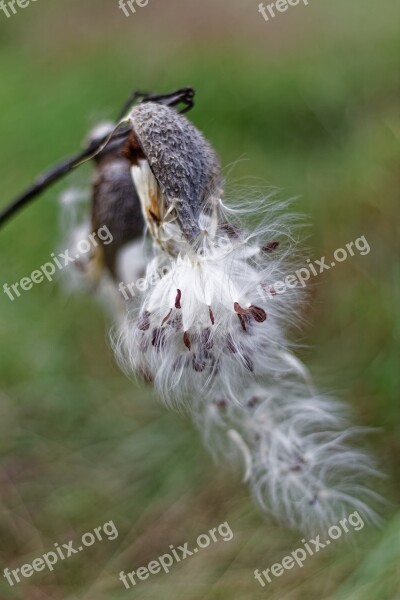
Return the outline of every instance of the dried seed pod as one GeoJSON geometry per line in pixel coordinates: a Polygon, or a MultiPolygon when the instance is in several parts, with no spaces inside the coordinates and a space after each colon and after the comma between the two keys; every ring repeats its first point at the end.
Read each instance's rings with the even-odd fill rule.
{"type": "Polygon", "coordinates": [[[213,210],[212,198],[220,197],[222,184],[219,160],[214,150],[197,129],[182,115],[172,108],[157,104],[148,103],[135,106],[128,117],[135,137],[132,143],[134,150],[130,156],[131,160],[133,177],[139,192],[145,217],[156,240],[163,246],[163,227],[167,216],[173,214],[185,239],[191,243],[195,242],[202,232],[199,223],[201,213],[213,210]]]}

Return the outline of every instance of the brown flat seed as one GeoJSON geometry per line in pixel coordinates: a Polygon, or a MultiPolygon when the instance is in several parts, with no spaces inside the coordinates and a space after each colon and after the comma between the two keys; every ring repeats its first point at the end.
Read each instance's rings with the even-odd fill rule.
{"type": "Polygon", "coordinates": [[[160,350],[164,345],[165,347],[166,340],[164,331],[160,328],[155,328],[152,333],[152,345],[157,349],[155,350],[160,350]]]}
{"type": "Polygon", "coordinates": [[[219,399],[218,401],[217,399],[215,403],[217,407],[221,409],[226,409],[228,405],[228,404],[227,400],[223,399],[219,399]]]}
{"type": "Polygon", "coordinates": [[[229,352],[233,354],[237,353],[238,352],[238,348],[231,335],[229,334],[228,334],[226,343],[226,347],[229,352]]]}
{"type": "Polygon", "coordinates": [[[270,253],[274,251],[278,248],[279,244],[279,242],[277,241],[271,241],[263,245],[261,249],[263,252],[270,253]]]}
{"type": "Polygon", "coordinates": [[[266,320],[267,316],[266,312],[262,308],[252,305],[246,309],[241,306],[238,302],[234,302],[234,308],[235,312],[240,316],[245,317],[251,316],[258,322],[260,323],[266,320]]]}
{"type": "Polygon", "coordinates": [[[241,307],[241,305],[237,302],[235,302],[234,305],[234,310],[237,314],[242,315],[243,315],[247,314],[247,310],[241,307]]]}
{"type": "Polygon", "coordinates": [[[162,321],[161,326],[162,326],[169,321],[170,317],[171,317],[172,311],[173,309],[171,308],[169,312],[166,316],[162,321]]]}
{"type": "Polygon", "coordinates": [[[184,332],[183,340],[185,345],[188,349],[189,350],[191,350],[191,343],[190,338],[188,332],[184,332]]]}
{"type": "Polygon", "coordinates": [[[213,312],[211,308],[211,306],[209,306],[209,314],[212,325],[214,325],[215,324],[215,320],[213,312]]]}
{"type": "Polygon", "coordinates": [[[181,301],[182,293],[180,289],[178,289],[175,301],[175,308],[177,309],[181,309],[181,301]]]}
{"type": "Polygon", "coordinates": [[[228,234],[228,236],[234,238],[238,238],[240,233],[238,229],[233,225],[229,223],[224,223],[220,226],[220,230],[228,234]]]}
{"type": "Polygon", "coordinates": [[[246,324],[246,320],[243,315],[239,314],[238,313],[238,318],[239,318],[242,329],[246,332],[247,332],[246,324]]]}
{"type": "Polygon", "coordinates": [[[256,322],[260,323],[264,322],[267,318],[267,314],[266,313],[262,308],[251,305],[249,309],[248,309],[251,315],[255,320],[256,322]]]}

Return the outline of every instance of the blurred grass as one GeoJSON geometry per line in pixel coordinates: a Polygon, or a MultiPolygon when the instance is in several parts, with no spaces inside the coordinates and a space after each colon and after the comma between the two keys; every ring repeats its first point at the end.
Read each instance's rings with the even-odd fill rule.
{"type": "MultiPolygon", "coordinates": [[[[380,490],[391,503],[382,530],[366,527],[351,546],[341,542],[308,561],[304,568],[288,572],[265,591],[253,579],[254,568],[265,569],[299,545],[299,535],[265,523],[234,476],[216,469],[188,422],[162,409],[151,391],[127,381],[115,366],[107,342],[108,323],[90,297],[65,297],[55,283],[38,286],[13,304],[1,293],[0,494],[0,564],[13,569],[51,549],[54,542],[69,541],[113,518],[121,534],[115,542],[102,542],[58,566],[53,574],[37,574],[13,589],[0,577],[0,599],[105,599],[134,598],[204,600],[263,598],[286,600],[308,599],[393,600],[399,596],[399,514],[395,514],[399,496],[399,426],[398,393],[400,386],[399,256],[398,95],[399,41],[395,27],[399,11],[393,1],[384,8],[371,1],[329,4],[326,0],[280,16],[272,25],[263,23],[256,6],[245,4],[154,2],[129,20],[110,1],[56,4],[42,0],[9,21],[0,20],[0,138],[3,205],[45,167],[75,149],[89,127],[100,118],[111,116],[133,87],[169,90],[189,83],[198,90],[197,107],[190,116],[214,143],[225,165],[235,164],[232,177],[254,176],[281,188],[283,197],[300,196],[297,207],[312,218],[309,243],[314,249],[309,258],[318,258],[365,234],[372,252],[364,257],[357,256],[321,276],[306,311],[314,325],[302,334],[309,347],[303,353],[320,383],[352,404],[358,423],[382,428],[369,442],[389,477],[380,490]],[[116,578],[120,570],[130,571],[167,551],[169,545],[190,541],[226,519],[236,533],[232,543],[216,545],[177,567],[168,575],[154,577],[128,593],[116,578]]],[[[14,283],[46,261],[59,242],[57,197],[61,184],[18,217],[0,235],[1,282],[14,283]]],[[[82,181],[89,173],[87,169],[75,177],[82,181]]]]}

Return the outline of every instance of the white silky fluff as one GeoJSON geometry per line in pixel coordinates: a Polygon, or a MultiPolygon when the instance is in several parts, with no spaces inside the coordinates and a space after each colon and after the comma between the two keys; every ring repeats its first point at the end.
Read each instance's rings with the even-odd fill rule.
{"type": "Polygon", "coordinates": [[[379,496],[366,485],[366,478],[379,475],[369,456],[351,445],[351,438],[364,433],[364,429],[348,428],[345,409],[336,400],[319,396],[300,380],[293,379],[290,383],[272,382],[256,383],[245,395],[241,407],[220,397],[215,403],[204,404],[195,416],[195,421],[207,445],[212,449],[214,457],[219,461],[241,466],[244,474],[244,481],[250,486],[255,500],[262,510],[279,522],[308,533],[320,533],[357,509],[368,521],[379,522],[369,504],[380,500],[379,496]]]}
{"type": "MultiPolygon", "coordinates": [[[[162,397],[169,405],[179,408],[187,408],[188,401],[195,406],[200,398],[212,399],[217,391],[223,390],[239,404],[250,379],[268,372],[283,376],[288,370],[277,358],[278,353],[289,345],[285,331],[295,321],[297,289],[288,290],[284,296],[268,297],[269,287],[273,293],[273,283],[285,278],[285,264],[289,263],[288,250],[268,252],[262,250],[262,245],[271,241],[270,236],[273,230],[269,221],[256,233],[251,234],[230,225],[213,232],[212,218],[202,215],[201,222],[204,236],[196,248],[187,248],[173,259],[160,249],[146,271],[147,288],[140,300],[140,305],[132,308],[120,330],[115,346],[118,357],[124,369],[131,373],[143,373],[152,380],[162,397]],[[242,310],[247,314],[239,315],[242,310]]],[[[273,231],[289,236],[288,225],[282,217],[273,231]]],[[[270,213],[276,214],[276,207],[270,213]]]]}
{"type": "Polygon", "coordinates": [[[281,281],[296,268],[297,245],[294,236],[296,219],[277,217],[277,208],[264,200],[262,204],[254,201],[251,209],[229,209],[221,203],[214,215],[201,215],[199,224],[203,234],[196,246],[182,247],[181,236],[176,257],[157,247],[147,270],[147,287],[138,304],[132,307],[114,339],[116,356],[124,369],[131,374],[140,374],[152,381],[163,399],[169,406],[189,412],[214,455],[223,461],[242,466],[246,480],[258,505],[278,521],[306,532],[329,526],[356,509],[372,520],[377,519],[368,504],[378,496],[364,483],[369,476],[379,474],[368,455],[352,448],[348,438],[360,431],[349,427],[343,408],[336,400],[319,396],[312,386],[307,369],[293,354],[288,338],[288,331],[298,320],[299,288],[293,288],[280,295],[269,296],[274,283],[281,281]],[[242,223],[243,212],[260,222],[260,212],[265,216],[261,225],[251,230],[242,223]],[[275,249],[274,240],[283,241],[283,248],[275,249]]]}

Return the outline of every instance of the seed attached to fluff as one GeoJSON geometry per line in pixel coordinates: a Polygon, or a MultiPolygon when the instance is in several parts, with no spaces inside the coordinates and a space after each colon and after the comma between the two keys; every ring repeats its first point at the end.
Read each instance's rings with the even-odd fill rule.
{"type": "Polygon", "coordinates": [[[155,328],[152,333],[152,345],[158,350],[162,349],[165,345],[166,342],[165,333],[161,328],[155,328]]]}
{"type": "Polygon", "coordinates": [[[266,313],[262,308],[254,306],[251,306],[249,309],[250,313],[255,320],[256,322],[260,323],[264,322],[267,318],[267,314],[266,313]]]}
{"type": "Polygon", "coordinates": [[[231,335],[232,334],[228,334],[227,336],[226,345],[227,350],[231,353],[234,354],[238,352],[238,348],[236,344],[231,335]]]}
{"type": "Polygon", "coordinates": [[[226,409],[228,405],[228,401],[225,399],[219,399],[215,401],[216,406],[220,409],[222,410],[226,409]]]}
{"type": "Polygon", "coordinates": [[[238,238],[240,237],[240,233],[238,229],[233,225],[229,223],[224,223],[220,226],[220,230],[228,235],[229,237],[234,238],[238,238]]]}
{"type": "Polygon", "coordinates": [[[248,333],[248,327],[250,324],[250,314],[248,309],[243,309],[237,301],[234,305],[234,309],[239,319],[242,328],[244,332],[248,333]]]}
{"type": "Polygon", "coordinates": [[[248,309],[246,309],[242,308],[238,302],[235,302],[234,305],[234,309],[237,314],[244,315],[248,314],[248,309]]]}
{"type": "Polygon", "coordinates": [[[173,309],[171,308],[169,312],[166,316],[162,321],[161,326],[165,326],[163,325],[168,322],[170,319],[172,312],[173,309]]]}
{"type": "Polygon", "coordinates": [[[146,311],[144,311],[144,313],[139,317],[137,325],[138,329],[142,331],[146,331],[149,329],[150,325],[150,312],[146,311]]]}
{"type": "Polygon", "coordinates": [[[188,332],[184,332],[183,340],[185,345],[188,349],[189,350],[191,350],[191,341],[188,332]]]}
{"type": "Polygon", "coordinates": [[[211,306],[209,306],[209,314],[212,325],[214,325],[215,324],[215,320],[213,312],[211,308],[211,306]]]}
{"type": "Polygon", "coordinates": [[[175,308],[177,309],[181,309],[181,301],[182,293],[180,289],[178,289],[175,301],[175,308]]]}
{"type": "Polygon", "coordinates": [[[245,309],[236,301],[234,304],[234,309],[237,314],[243,317],[247,316],[251,316],[255,321],[259,323],[263,322],[267,319],[267,315],[265,311],[261,308],[253,305],[245,309]]]}
{"type": "Polygon", "coordinates": [[[270,253],[274,251],[278,248],[279,244],[279,242],[277,241],[271,241],[263,245],[261,249],[263,252],[270,253]]]}
{"type": "Polygon", "coordinates": [[[238,316],[241,326],[243,330],[243,331],[247,332],[248,331],[246,326],[248,323],[248,318],[240,314],[238,314],[238,316]]]}

